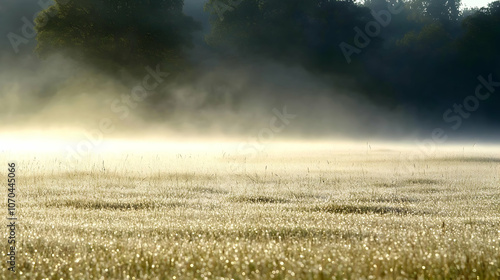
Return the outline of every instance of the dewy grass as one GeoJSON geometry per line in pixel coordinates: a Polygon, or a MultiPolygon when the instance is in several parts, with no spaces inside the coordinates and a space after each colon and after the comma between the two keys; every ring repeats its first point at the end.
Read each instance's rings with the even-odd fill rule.
{"type": "MultiPolygon", "coordinates": [[[[336,151],[305,146],[284,152],[271,150],[265,155],[236,162],[244,167],[235,173],[231,169],[238,157],[229,158],[215,153],[178,157],[175,150],[155,154],[139,153],[124,165],[124,158],[103,154],[99,161],[90,159],[81,162],[76,172],[51,166],[52,156],[19,158],[18,210],[17,279],[382,279],[498,279],[500,275],[500,214],[499,161],[474,159],[491,157],[488,153],[470,155],[471,160],[452,156],[458,153],[444,152],[435,157],[407,163],[400,161],[406,151],[368,153],[364,150],[336,151]],[[101,169],[103,159],[107,170],[101,169]]],[[[1,279],[11,279],[11,274],[4,265],[1,279]]],[[[7,246],[1,246],[2,256],[7,253],[7,246]]]]}

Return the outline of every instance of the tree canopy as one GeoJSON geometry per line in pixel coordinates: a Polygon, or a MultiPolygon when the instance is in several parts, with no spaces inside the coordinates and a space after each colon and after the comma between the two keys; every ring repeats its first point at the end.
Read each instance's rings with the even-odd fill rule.
{"type": "MultiPolygon", "coordinates": [[[[203,54],[229,53],[234,58],[258,57],[289,65],[297,65],[335,81],[387,106],[409,106],[425,108],[421,114],[428,114],[430,110],[440,115],[454,98],[465,96],[473,92],[479,75],[499,74],[500,52],[500,2],[496,1],[483,8],[473,9],[461,9],[461,0],[366,0],[363,4],[350,0],[209,0],[208,6],[220,1],[228,9],[214,11],[209,9],[211,30],[205,37],[210,51],[203,54]]],[[[186,48],[192,46],[192,34],[201,26],[183,13],[183,0],[55,0],[55,4],[39,14],[36,21],[38,34],[37,51],[42,57],[62,49],[78,60],[93,64],[111,72],[121,68],[133,69],[165,63],[177,72],[186,64],[186,48]]],[[[495,102],[489,102],[483,111],[487,113],[495,109],[495,102]]]]}
{"type": "Polygon", "coordinates": [[[39,14],[36,20],[37,38],[38,42],[37,51],[39,55],[44,56],[63,50],[67,52],[77,60],[93,63],[111,71],[122,68],[142,68],[163,63],[173,68],[180,68],[184,62],[183,49],[192,45],[191,38],[194,31],[199,29],[199,25],[191,18],[182,13],[183,0],[55,0],[55,4],[39,14]]]}
{"type": "MultiPolygon", "coordinates": [[[[406,1],[368,0],[361,4],[350,1],[310,0],[243,0],[241,4],[225,13],[223,21],[213,12],[211,33],[207,37],[207,44],[244,55],[258,55],[304,66],[311,70],[335,77],[356,78],[355,88],[373,99],[382,101],[386,105],[406,105],[426,109],[421,111],[423,115],[433,111],[438,115],[455,98],[473,93],[479,75],[500,74],[498,68],[500,61],[500,2],[496,1],[481,9],[461,9],[461,0],[410,0],[406,1]],[[391,5],[399,5],[403,8],[396,13],[387,13],[391,5]],[[384,12],[387,25],[380,21],[384,12]],[[349,59],[343,56],[343,52],[348,54],[349,59]],[[377,21],[379,29],[373,28],[377,21]],[[365,29],[370,27],[378,33],[365,29]]],[[[490,101],[482,112],[492,112],[495,103],[490,101]]]]}

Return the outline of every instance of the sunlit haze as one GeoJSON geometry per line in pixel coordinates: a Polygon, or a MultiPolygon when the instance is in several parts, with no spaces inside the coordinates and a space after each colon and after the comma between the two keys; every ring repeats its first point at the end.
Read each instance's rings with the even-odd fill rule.
{"type": "Polygon", "coordinates": [[[429,279],[500,280],[500,2],[437,0],[92,0],[0,0],[0,202],[1,223],[0,230],[0,279],[131,279],[218,280],[429,279]]]}

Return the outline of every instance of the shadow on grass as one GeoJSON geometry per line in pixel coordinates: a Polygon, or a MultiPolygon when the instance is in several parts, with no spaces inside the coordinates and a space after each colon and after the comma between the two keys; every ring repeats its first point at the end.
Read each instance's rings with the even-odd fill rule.
{"type": "Polygon", "coordinates": [[[417,198],[404,196],[400,196],[392,195],[390,196],[379,196],[368,198],[359,198],[358,201],[363,202],[369,202],[388,203],[415,203],[421,201],[417,198]]]}
{"type": "Polygon", "coordinates": [[[217,176],[214,174],[208,174],[198,173],[198,174],[194,172],[192,173],[182,172],[180,173],[168,173],[160,174],[159,177],[166,180],[173,181],[189,182],[192,181],[204,181],[202,182],[212,181],[217,179],[217,176]]]}
{"type": "Polygon", "coordinates": [[[412,178],[404,181],[404,183],[410,184],[427,185],[440,184],[441,182],[442,181],[432,179],[424,178],[412,178]]]}
{"type": "Polygon", "coordinates": [[[229,201],[233,202],[254,203],[266,204],[267,203],[286,203],[290,201],[282,198],[278,198],[266,196],[235,196],[237,197],[233,197],[229,198],[229,201]]]}
{"type": "Polygon", "coordinates": [[[227,194],[228,192],[228,191],[220,189],[212,188],[208,187],[197,186],[189,188],[190,191],[201,193],[210,194],[227,194]]]}
{"type": "Polygon", "coordinates": [[[425,178],[411,178],[399,182],[395,182],[387,183],[388,182],[380,183],[376,183],[373,185],[377,187],[388,188],[392,188],[405,187],[408,185],[435,185],[443,183],[441,182],[443,181],[433,179],[425,178]]]}
{"type": "MultiPolygon", "coordinates": [[[[142,230],[142,236],[148,236],[161,237],[170,240],[187,240],[191,242],[201,240],[205,241],[209,240],[224,241],[229,239],[234,240],[257,241],[263,241],[267,242],[271,240],[279,241],[294,240],[309,240],[313,239],[330,240],[362,240],[374,236],[370,233],[355,232],[350,230],[307,227],[284,227],[280,226],[272,227],[257,227],[253,228],[223,229],[191,229],[187,230],[164,228],[151,228],[142,230]]],[[[114,231],[113,235],[117,237],[124,238],[137,237],[136,231],[125,230],[118,232],[114,231]]],[[[81,230],[82,233],[88,230],[87,228],[74,229],[81,230]]],[[[103,234],[107,234],[109,230],[103,230],[103,234]]]]}
{"type": "Polygon", "coordinates": [[[78,199],[76,200],[52,201],[45,204],[48,207],[55,207],[59,208],[63,207],[67,207],[79,209],[102,210],[141,210],[145,209],[168,208],[185,207],[187,204],[180,202],[163,203],[147,202],[118,202],[96,201],[91,201],[78,199]]]}
{"type": "Polygon", "coordinates": [[[422,211],[417,211],[404,207],[382,206],[374,205],[376,206],[368,205],[355,205],[339,204],[331,203],[329,204],[316,206],[307,208],[303,208],[304,211],[333,213],[344,214],[396,214],[400,215],[417,214],[429,214],[422,211]]]}
{"type": "Polygon", "coordinates": [[[421,194],[434,194],[443,192],[447,189],[442,189],[428,186],[426,187],[415,187],[407,191],[414,193],[421,194]]]}
{"type": "Polygon", "coordinates": [[[446,157],[442,158],[438,158],[436,159],[437,161],[454,162],[461,162],[480,163],[500,163],[500,158],[490,157],[446,157]]]}
{"type": "Polygon", "coordinates": [[[193,237],[200,236],[204,236],[215,239],[222,237],[227,238],[237,238],[247,240],[265,241],[270,240],[282,241],[289,240],[314,239],[332,239],[361,240],[371,236],[369,235],[350,231],[326,229],[295,227],[294,228],[288,227],[275,227],[271,228],[267,227],[268,228],[247,229],[234,231],[220,231],[215,234],[212,232],[198,232],[196,236],[192,233],[186,233],[193,237]]]}

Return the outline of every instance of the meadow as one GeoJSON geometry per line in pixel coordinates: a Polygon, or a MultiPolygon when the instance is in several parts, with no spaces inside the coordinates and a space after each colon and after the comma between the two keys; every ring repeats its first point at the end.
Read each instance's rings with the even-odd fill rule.
{"type": "MultiPolygon", "coordinates": [[[[5,164],[14,157],[17,161],[18,235],[16,273],[9,272],[3,259],[1,279],[500,279],[500,151],[498,147],[477,145],[441,147],[431,154],[411,159],[411,155],[422,154],[416,148],[391,145],[369,145],[348,146],[329,143],[269,144],[264,151],[254,155],[242,154],[224,144],[156,144],[95,152],[70,165],[58,154],[21,154],[2,152],[0,158],[5,164]]],[[[6,260],[8,228],[4,227],[1,249],[2,257],[6,260]]]]}

